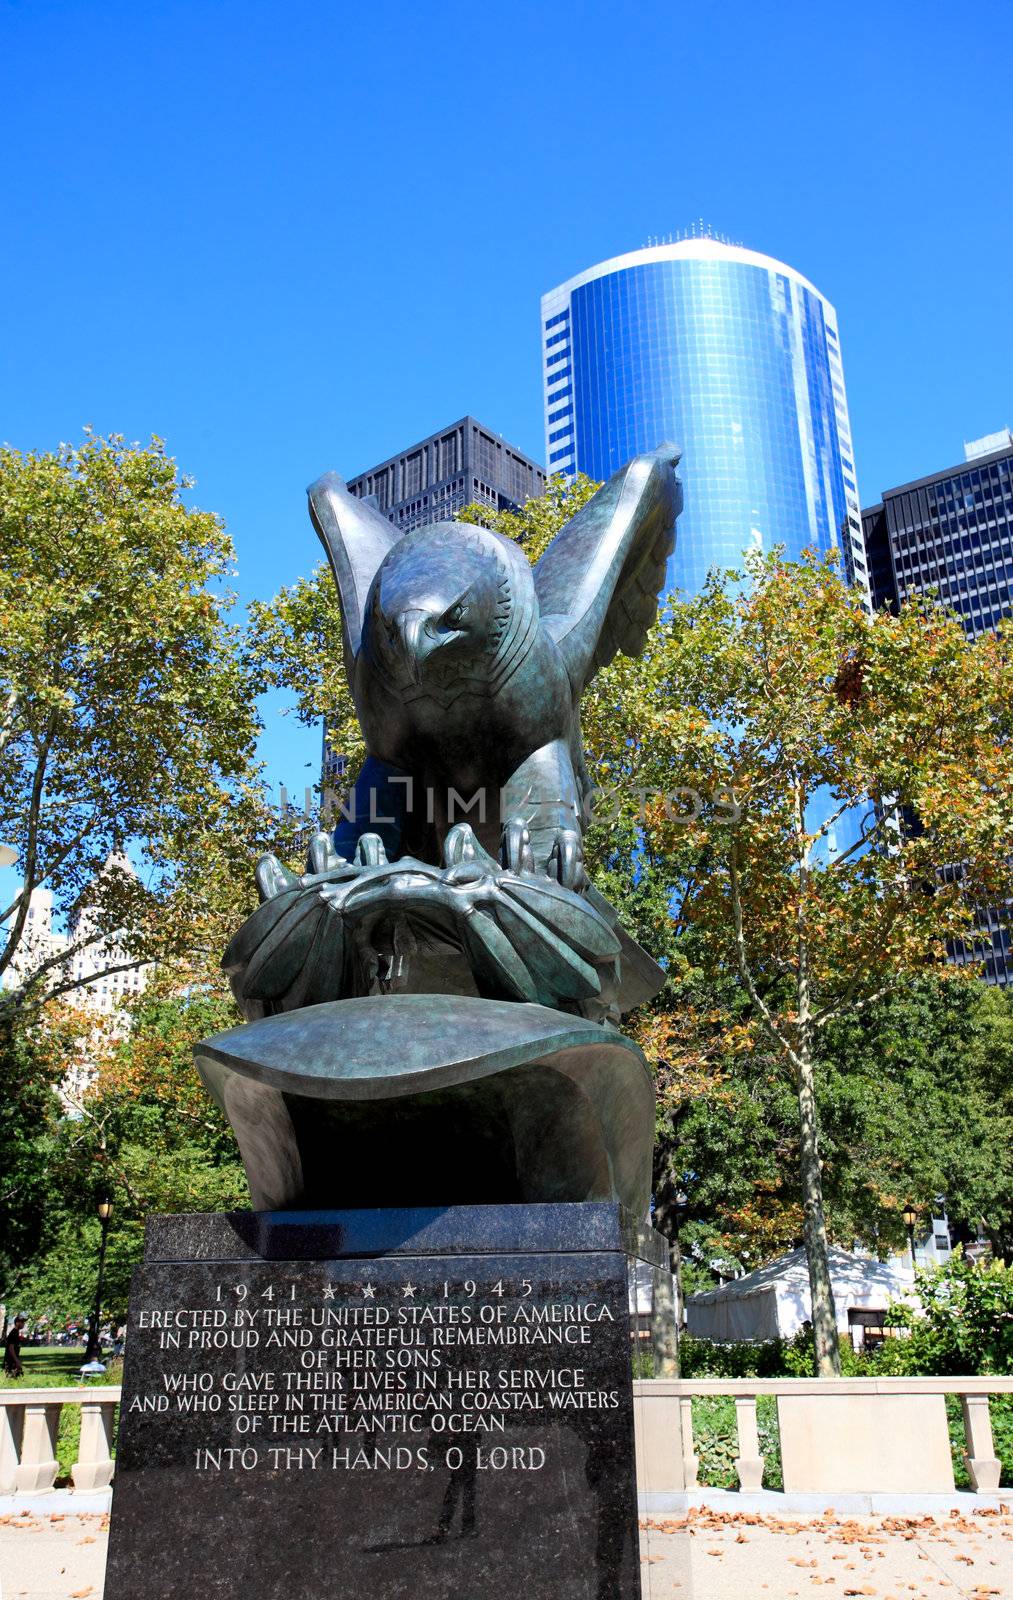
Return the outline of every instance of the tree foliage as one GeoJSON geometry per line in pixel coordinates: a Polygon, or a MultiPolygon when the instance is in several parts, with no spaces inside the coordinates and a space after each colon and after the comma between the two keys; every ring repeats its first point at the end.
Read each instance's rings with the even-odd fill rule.
{"type": "Polygon", "coordinates": [[[56,1089],[63,1070],[63,1058],[58,1046],[58,1029],[38,1026],[15,1028],[8,1017],[0,1020],[0,1301],[12,1274],[37,1253],[41,1245],[44,1215],[51,1186],[50,1164],[60,1113],[60,1104],[56,1089]]]}
{"type": "MultiPolygon", "coordinates": [[[[910,981],[895,993],[827,1032],[816,1088],[829,1236],[845,1249],[857,1242],[879,1256],[906,1248],[902,1211],[910,1201],[926,1221],[939,1194],[945,1194],[950,1218],[961,1236],[971,1239],[980,1221],[998,1255],[1012,1254],[1010,1176],[1013,1171],[1013,1127],[1008,1046],[1013,1017],[1011,997],[978,983],[933,973],[910,981]]],[[[680,1233],[686,1292],[713,1287],[718,1278],[709,1263],[722,1263],[725,1275],[752,1267],[803,1242],[797,1171],[797,1106],[790,1081],[761,1040],[755,1049],[728,1056],[714,1079],[714,1093],[673,1101],[659,1144],[659,1159],[672,1167],[688,1200],[680,1233]]]]}
{"type": "Polygon", "coordinates": [[[232,1002],[216,995],[145,996],[139,1003],[130,1035],[109,1045],[93,1084],[71,1096],[71,1115],[50,1120],[46,1134],[46,1177],[35,1248],[10,1266],[5,1287],[7,1300],[37,1318],[83,1317],[91,1311],[95,1290],[99,1235],[96,1201],[108,1195],[115,1206],[109,1231],[104,1314],[117,1318],[125,1315],[131,1268],[142,1258],[144,1218],[154,1213],[215,1212],[249,1205],[248,1187],[232,1131],[197,1079],[192,1060],[193,1042],[236,1021],[232,1002]]]}
{"type": "Polygon", "coordinates": [[[218,516],[185,505],[186,482],[158,439],[143,447],[87,434],[83,443],[43,454],[0,448],[0,839],[16,847],[23,887],[8,908],[1,908],[0,974],[18,958],[23,978],[16,1003],[75,987],[65,956],[35,960],[27,944],[29,896],[40,885],[52,890],[58,915],[91,912],[79,925],[78,943],[101,947],[115,935],[128,951],[124,965],[188,949],[194,926],[190,914],[171,910],[181,862],[197,856],[200,841],[219,839],[232,793],[255,788],[256,684],[229,613],[233,549],[218,516]],[[131,841],[142,841],[147,854],[146,883],[125,872],[99,873],[109,853],[124,851],[131,841]]]}
{"type": "Polygon", "coordinates": [[[915,1273],[919,1309],[898,1305],[891,1308],[890,1319],[893,1325],[907,1330],[907,1337],[891,1341],[885,1349],[892,1367],[903,1374],[958,1374],[1013,1375],[1013,1267],[999,1260],[972,1263],[958,1249],[942,1268],[915,1273]]]}

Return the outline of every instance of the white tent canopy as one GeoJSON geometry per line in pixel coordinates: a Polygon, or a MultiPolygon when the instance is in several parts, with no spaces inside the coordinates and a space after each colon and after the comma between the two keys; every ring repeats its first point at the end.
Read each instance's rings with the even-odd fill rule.
{"type": "MultiPolygon", "coordinates": [[[[805,1249],[800,1248],[718,1288],[689,1296],[686,1301],[687,1332],[696,1337],[722,1342],[793,1337],[804,1321],[811,1321],[811,1302],[805,1249]]],[[[848,1331],[850,1308],[883,1310],[890,1301],[910,1296],[912,1287],[910,1273],[893,1264],[830,1247],[828,1255],[839,1329],[848,1331]]]]}

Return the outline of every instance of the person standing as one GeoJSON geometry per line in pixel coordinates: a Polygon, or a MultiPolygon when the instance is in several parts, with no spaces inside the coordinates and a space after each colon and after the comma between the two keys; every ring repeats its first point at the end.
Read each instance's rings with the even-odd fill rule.
{"type": "Polygon", "coordinates": [[[4,1371],[7,1376],[18,1378],[23,1376],[24,1370],[20,1355],[21,1347],[23,1342],[22,1331],[26,1323],[25,1315],[18,1315],[9,1329],[4,1346],[4,1371]]]}

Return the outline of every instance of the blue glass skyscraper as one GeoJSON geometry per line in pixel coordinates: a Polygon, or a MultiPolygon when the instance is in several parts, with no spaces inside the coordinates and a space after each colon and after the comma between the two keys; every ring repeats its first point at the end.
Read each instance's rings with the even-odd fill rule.
{"type": "Polygon", "coordinates": [[[685,506],[669,586],[696,593],[710,568],[736,566],[747,549],[783,546],[791,558],[807,547],[841,547],[849,577],[868,588],[857,486],[836,313],[825,297],[795,270],[771,258],[709,236],[641,249],[591,267],[542,297],[542,322],[547,470],[607,479],[632,456],[670,438],[684,448],[685,506]]]}

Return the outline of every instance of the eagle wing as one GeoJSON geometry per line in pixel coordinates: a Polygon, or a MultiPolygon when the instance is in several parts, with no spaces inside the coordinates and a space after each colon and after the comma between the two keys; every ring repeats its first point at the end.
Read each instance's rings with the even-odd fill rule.
{"type": "Polygon", "coordinates": [[[368,501],[355,498],[337,474],[329,471],[307,489],[310,517],[326,551],[337,584],[344,634],[346,664],[350,667],[360,648],[366,600],[372,580],[387,553],[403,535],[368,501]]]}
{"type": "Polygon", "coordinates": [[[655,451],[635,458],[619,472],[561,529],[534,568],[534,581],[543,623],[560,648],[575,695],[579,695],[594,674],[620,651],[634,657],[643,650],[665,580],[666,563],[675,546],[675,524],[683,503],[681,483],[675,471],[681,451],[665,443],[655,451]]]}

